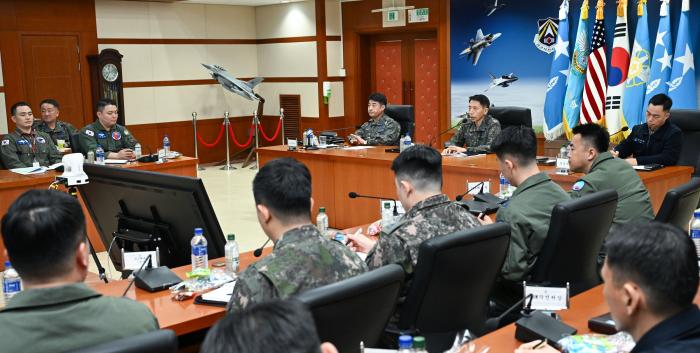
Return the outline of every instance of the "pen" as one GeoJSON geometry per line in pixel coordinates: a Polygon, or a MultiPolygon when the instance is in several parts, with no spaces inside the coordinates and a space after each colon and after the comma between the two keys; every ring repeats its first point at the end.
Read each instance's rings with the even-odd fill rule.
{"type": "MultiPolygon", "coordinates": [[[[356,236],[360,234],[362,230],[362,227],[359,227],[353,235],[356,236]]],[[[351,241],[352,240],[348,239],[345,244],[345,245],[349,245],[351,241]]]]}
{"type": "Polygon", "coordinates": [[[547,339],[545,339],[543,340],[532,348],[533,350],[536,349],[544,348],[544,347],[547,343],[547,339]]]}

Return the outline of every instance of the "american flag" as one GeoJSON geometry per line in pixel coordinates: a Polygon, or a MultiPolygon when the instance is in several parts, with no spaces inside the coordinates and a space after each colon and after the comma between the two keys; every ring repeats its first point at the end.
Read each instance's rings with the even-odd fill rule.
{"type": "Polygon", "coordinates": [[[592,41],[592,49],[588,59],[587,70],[581,109],[580,124],[597,123],[604,118],[607,83],[606,54],[605,33],[604,20],[602,15],[601,6],[602,1],[598,1],[598,5],[599,9],[594,27],[592,41]]]}

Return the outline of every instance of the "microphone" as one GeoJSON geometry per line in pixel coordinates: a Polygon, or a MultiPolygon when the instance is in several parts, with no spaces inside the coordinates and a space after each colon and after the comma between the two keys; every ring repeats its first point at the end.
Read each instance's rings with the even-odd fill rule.
{"type": "Polygon", "coordinates": [[[483,194],[484,181],[481,181],[471,188],[469,189],[464,193],[456,196],[456,201],[461,201],[465,195],[469,194],[472,191],[478,187],[481,186],[480,194],[483,194]]]}
{"type": "Polygon", "coordinates": [[[432,147],[433,143],[442,136],[448,132],[456,128],[461,126],[468,118],[469,117],[464,117],[466,118],[461,119],[458,123],[445,130],[444,130],[437,135],[432,138],[431,139],[428,145],[428,146],[432,147]]]}
{"type": "Polygon", "coordinates": [[[254,257],[260,257],[262,253],[264,248],[268,243],[270,240],[270,238],[268,238],[263,245],[259,248],[255,249],[253,253],[254,257]]]}
{"type": "Polygon", "coordinates": [[[398,216],[397,204],[395,199],[375,196],[363,195],[358,194],[355,192],[349,192],[348,194],[349,198],[367,198],[383,200],[389,200],[393,201],[394,206],[393,211],[393,216],[398,216]]]}
{"type": "Polygon", "coordinates": [[[619,131],[618,131],[610,135],[610,137],[612,137],[618,134],[629,130],[629,127],[627,126],[622,127],[619,131]]]}
{"type": "Polygon", "coordinates": [[[152,268],[151,255],[149,254],[145,260],[142,263],[138,271],[134,272],[133,273],[133,278],[131,279],[129,284],[125,290],[122,295],[122,297],[126,296],[126,295],[131,287],[133,285],[136,278],[137,273],[143,270],[144,266],[148,263],[148,269],[152,268]]]}

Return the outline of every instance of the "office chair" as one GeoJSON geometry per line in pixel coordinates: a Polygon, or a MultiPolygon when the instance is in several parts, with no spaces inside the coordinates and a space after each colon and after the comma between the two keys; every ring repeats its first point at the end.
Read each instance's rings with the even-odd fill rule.
{"type": "Polygon", "coordinates": [[[695,177],[688,183],[669,190],[666,194],[659,210],[655,218],[655,221],[672,224],[688,232],[688,229],[690,220],[693,216],[693,212],[697,208],[700,201],[700,178],[695,177]]]}
{"type": "Polygon", "coordinates": [[[669,121],[679,127],[682,131],[682,145],[679,159],[677,164],[688,166],[695,168],[693,176],[700,176],[700,110],[682,110],[671,110],[671,115],[669,121]]]}
{"type": "Polygon", "coordinates": [[[467,329],[478,334],[483,334],[487,318],[489,294],[505,259],[510,239],[510,226],[504,222],[460,231],[451,234],[430,239],[422,243],[419,249],[418,261],[413,276],[413,282],[401,310],[398,326],[398,330],[425,336],[429,352],[443,352],[451,346],[457,332],[467,329]]]}
{"type": "Polygon", "coordinates": [[[510,126],[523,126],[532,127],[532,117],[531,110],[528,108],[511,106],[501,106],[503,107],[492,106],[487,113],[500,122],[501,131],[510,126]]]}
{"type": "Polygon", "coordinates": [[[314,318],[321,342],[332,342],[340,352],[359,352],[359,343],[363,340],[365,347],[376,347],[387,323],[394,311],[405,273],[402,267],[396,264],[391,264],[346,280],[310,290],[295,297],[308,306],[314,318]]]}
{"type": "Polygon", "coordinates": [[[79,133],[75,133],[77,134],[70,134],[69,138],[70,142],[71,152],[74,153],[81,153],[85,156],[84,150],[83,152],[79,141],[79,133]]]}
{"type": "Polygon", "coordinates": [[[401,128],[400,137],[403,137],[408,132],[413,140],[415,137],[415,125],[414,106],[410,105],[387,105],[385,110],[385,114],[400,124],[401,128]]]}
{"type": "Polygon", "coordinates": [[[553,209],[547,236],[535,265],[529,276],[528,282],[548,286],[565,286],[568,281],[570,285],[570,297],[600,284],[600,278],[598,273],[597,258],[606,237],[609,233],[616,210],[618,196],[616,190],[603,190],[583,197],[562,202],[556,205],[553,209]]]}
{"type": "Polygon", "coordinates": [[[110,342],[80,349],[72,351],[72,353],[176,353],[178,350],[178,344],[177,337],[173,330],[158,330],[135,336],[127,337],[110,342]]]}

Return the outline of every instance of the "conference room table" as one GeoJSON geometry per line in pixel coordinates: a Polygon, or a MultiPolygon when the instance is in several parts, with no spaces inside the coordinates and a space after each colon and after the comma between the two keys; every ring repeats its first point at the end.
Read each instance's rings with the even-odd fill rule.
{"type": "MultiPolygon", "coordinates": [[[[399,154],[385,151],[390,146],[361,146],[345,148],[288,151],[287,146],[259,147],[258,155],[261,166],[276,158],[289,157],[297,159],[308,167],[312,176],[312,194],[315,210],[322,206],[326,208],[330,227],[344,229],[355,225],[369,223],[381,217],[378,201],[364,198],[349,199],[349,192],[391,199],[396,197],[393,173],[390,169],[391,163],[399,154]]],[[[463,157],[449,156],[443,157],[443,192],[451,198],[466,191],[468,182],[489,181],[489,192],[494,193],[499,192],[499,164],[494,154],[463,157]]],[[[666,192],[670,189],[690,181],[693,168],[684,166],[672,166],[653,171],[642,171],[638,172],[643,182],[649,191],[654,211],[658,211],[666,192]]],[[[566,175],[556,174],[554,166],[539,166],[545,172],[567,192],[583,174],[577,173],[566,175]]]]}
{"type": "MultiPolygon", "coordinates": [[[[22,175],[6,170],[0,170],[0,217],[4,216],[12,202],[23,193],[31,189],[47,189],[52,182],[54,182],[56,177],[62,173],[51,170],[41,174],[22,175]]],[[[161,163],[149,163],[131,162],[121,165],[111,165],[116,168],[131,168],[140,170],[157,172],[190,177],[197,177],[197,159],[183,156],[176,159],[171,159],[161,163]]],[[[81,202],[86,219],[86,224],[88,236],[96,251],[105,251],[105,247],[94,224],[89,216],[89,214],[81,198],[81,202]]],[[[0,240],[0,270],[4,269],[4,246],[0,240]]]]}

